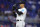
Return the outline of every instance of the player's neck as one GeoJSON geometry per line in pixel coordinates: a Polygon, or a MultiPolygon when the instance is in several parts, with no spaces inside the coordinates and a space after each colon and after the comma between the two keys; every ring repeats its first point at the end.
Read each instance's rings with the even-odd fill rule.
{"type": "Polygon", "coordinates": [[[20,7],[23,8],[25,7],[20,7]]]}

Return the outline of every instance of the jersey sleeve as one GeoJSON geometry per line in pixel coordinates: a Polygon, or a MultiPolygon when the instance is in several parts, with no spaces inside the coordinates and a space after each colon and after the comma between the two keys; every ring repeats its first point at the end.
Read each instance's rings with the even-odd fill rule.
{"type": "Polygon", "coordinates": [[[24,14],[26,11],[27,13],[26,9],[23,9],[21,12],[24,14]]]}

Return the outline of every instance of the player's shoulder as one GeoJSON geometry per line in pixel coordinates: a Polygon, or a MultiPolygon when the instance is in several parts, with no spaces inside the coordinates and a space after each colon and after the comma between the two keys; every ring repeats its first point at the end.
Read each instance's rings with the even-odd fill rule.
{"type": "Polygon", "coordinates": [[[27,8],[22,8],[25,9],[27,8]]]}
{"type": "Polygon", "coordinates": [[[23,10],[28,10],[25,8],[23,8],[23,10]]]}

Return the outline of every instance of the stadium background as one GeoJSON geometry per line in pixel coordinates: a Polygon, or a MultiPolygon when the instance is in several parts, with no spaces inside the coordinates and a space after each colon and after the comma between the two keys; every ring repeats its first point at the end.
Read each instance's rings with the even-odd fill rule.
{"type": "Polygon", "coordinates": [[[13,14],[12,14],[12,8],[15,3],[18,3],[22,1],[25,1],[25,7],[27,8],[28,11],[28,13],[27,13],[27,17],[26,17],[26,26],[32,26],[32,27],[40,27],[40,19],[38,15],[38,10],[40,10],[40,0],[0,0],[0,27],[14,27],[14,24],[16,20],[13,20],[13,19],[16,19],[13,17],[13,14]],[[10,20],[9,19],[10,18],[10,20]],[[10,20],[12,20],[10,21],[10,20]],[[11,22],[11,21],[13,21],[11,22]],[[13,18],[13,19],[12,18],[13,18]],[[12,23],[13,22],[13,23],[12,23]]]}

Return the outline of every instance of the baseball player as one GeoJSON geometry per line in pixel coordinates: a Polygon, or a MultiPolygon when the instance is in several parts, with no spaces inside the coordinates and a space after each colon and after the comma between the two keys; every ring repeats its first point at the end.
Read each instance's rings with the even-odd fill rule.
{"type": "Polygon", "coordinates": [[[19,3],[20,7],[20,9],[18,9],[16,15],[17,13],[16,22],[16,27],[25,27],[25,20],[27,11],[24,5],[25,5],[24,2],[20,2],[22,3],[19,3]]]}

